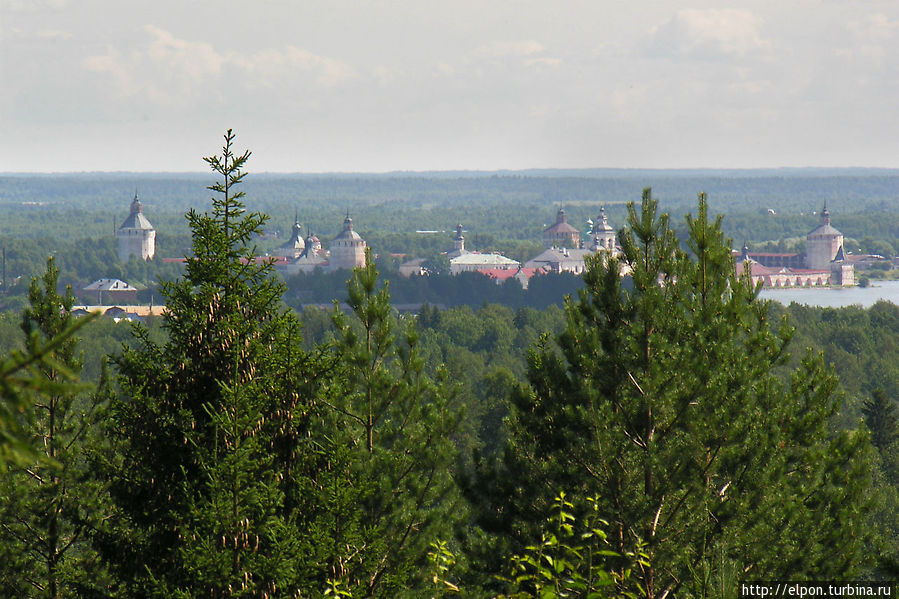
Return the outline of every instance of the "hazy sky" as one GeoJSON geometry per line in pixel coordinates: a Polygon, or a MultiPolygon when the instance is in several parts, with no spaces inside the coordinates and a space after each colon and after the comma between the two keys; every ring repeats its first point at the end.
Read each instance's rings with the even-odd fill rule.
{"type": "Polygon", "coordinates": [[[650,167],[899,166],[899,2],[895,0],[772,0],[675,2],[639,0],[381,0],[149,0],[1,0],[0,13],[0,171],[205,171],[201,156],[217,152],[224,129],[235,129],[240,147],[254,150],[249,171],[299,172],[600,167],[650,167]]]}

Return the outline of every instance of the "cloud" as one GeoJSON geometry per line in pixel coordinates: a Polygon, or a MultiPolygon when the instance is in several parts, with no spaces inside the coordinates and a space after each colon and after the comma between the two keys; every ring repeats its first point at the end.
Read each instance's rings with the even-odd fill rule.
{"type": "Polygon", "coordinates": [[[498,41],[483,45],[477,49],[476,54],[487,57],[503,58],[507,57],[520,58],[532,56],[543,53],[545,50],[544,46],[538,42],[531,40],[525,40],[523,41],[510,41],[502,42],[498,41]]]}
{"type": "Polygon", "coordinates": [[[324,87],[334,87],[354,76],[354,69],[343,61],[327,57],[317,55],[307,50],[288,45],[285,51],[288,67],[314,73],[317,83],[324,87]]]}
{"type": "Polygon", "coordinates": [[[534,40],[519,40],[515,41],[496,41],[479,46],[465,61],[467,67],[473,65],[479,67],[483,66],[500,67],[504,69],[515,65],[535,69],[556,68],[562,64],[562,60],[556,57],[546,56],[546,49],[544,45],[534,40]]]}
{"type": "Polygon", "coordinates": [[[112,80],[117,94],[122,95],[130,95],[130,92],[133,88],[131,73],[123,58],[116,48],[108,45],[106,54],[90,56],[82,60],[81,64],[83,68],[90,72],[108,75],[112,80]]]}
{"type": "Polygon", "coordinates": [[[758,32],[762,20],[749,11],[738,9],[684,9],[677,12],[670,20],[651,30],[648,51],[649,55],[665,57],[677,57],[690,56],[704,58],[711,58],[724,55],[742,57],[754,52],[767,50],[772,45],[758,32]]]}
{"type": "Polygon", "coordinates": [[[355,72],[349,65],[339,60],[318,55],[308,50],[291,45],[274,48],[266,48],[248,53],[221,50],[209,43],[178,38],[170,32],[149,24],[143,28],[150,39],[127,54],[110,45],[105,54],[90,56],[82,60],[81,66],[89,72],[107,75],[117,93],[128,98],[139,92],[154,102],[170,105],[183,105],[209,101],[215,97],[222,98],[221,85],[226,78],[230,89],[251,92],[255,89],[289,89],[299,87],[308,90],[332,88],[351,78],[355,72]]]}
{"type": "Polygon", "coordinates": [[[154,37],[144,51],[145,57],[152,63],[169,72],[182,74],[194,78],[200,78],[220,75],[223,65],[228,59],[226,55],[218,53],[211,44],[178,39],[169,32],[148,24],[144,29],[154,37]]]}
{"type": "Polygon", "coordinates": [[[524,64],[531,67],[556,67],[560,66],[562,62],[561,59],[556,58],[544,57],[539,57],[537,58],[529,58],[524,61],[524,64]]]}
{"type": "Polygon", "coordinates": [[[66,8],[69,0],[5,0],[3,10],[9,12],[34,13],[49,10],[54,11],[66,8]]]}
{"type": "Polygon", "coordinates": [[[881,13],[867,15],[864,19],[849,22],[848,26],[851,31],[860,38],[871,42],[880,41],[887,41],[893,39],[899,32],[899,20],[889,18],[888,16],[881,13]]]}
{"type": "Polygon", "coordinates": [[[51,41],[63,40],[67,40],[73,37],[71,32],[59,30],[40,30],[34,35],[39,39],[51,41]]]}

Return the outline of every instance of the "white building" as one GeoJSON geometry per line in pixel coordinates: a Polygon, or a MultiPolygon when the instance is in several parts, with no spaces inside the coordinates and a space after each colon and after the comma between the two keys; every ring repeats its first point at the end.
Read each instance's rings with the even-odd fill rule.
{"type": "Polygon", "coordinates": [[[353,222],[348,214],[345,219],[342,232],[336,236],[330,245],[329,269],[333,271],[340,269],[351,269],[365,266],[365,254],[366,242],[353,229],[353,222]]]}
{"type": "Polygon", "coordinates": [[[465,249],[464,244],[463,227],[458,223],[453,241],[453,249],[447,253],[450,263],[450,274],[454,275],[464,272],[500,269],[516,269],[520,266],[519,262],[496,253],[484,253],[472,252],[465,249]]]}
{"type": "Polygon", "coordinates": [[[132,255],[144,260],[153,258],[155,254],[155,241],[156,231],[143,214],[142,205],[136,193],[130,207],[130,214],[118,229],[116,234],[119,245],[119,258],[121,262],[127,262],[132,255]]]}
{"type": "Polygon", "coordinates": [[[292,229],[292,233],[290,238],[287,243],[276,250],[276,255],[283,256],[290,260],[297,259],[304,253],[306,245],[302,233],[302,228],[296,215],[292,229]]]}

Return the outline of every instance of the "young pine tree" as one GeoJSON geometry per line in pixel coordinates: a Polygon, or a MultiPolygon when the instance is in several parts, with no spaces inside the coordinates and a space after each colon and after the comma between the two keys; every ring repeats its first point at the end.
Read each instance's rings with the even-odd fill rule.
{"type": "Polygon", "coordinates": [[[331,413],[326,414],[324,435],[339,450],[336,462],[345,479],[335,489],[330,535],[337,550],[329,558],[332,576],[345,582],[360,597],[416,596],[427,591],[424,578],[431,543],[451,538],[454,525],[462,516],[452,472],[457,457],[452,437],[458,423],[458,413],[450,407],[450,394],[446,381],[431,381],[423,372],[423,362],[416,352],[417,338],[412,322],[403,322],[393,314],[387,284],[378,289],[378,273],[369,254],[365,267],[355,269],[348,284],[350,316],[334,311],[337,339],[334,347],[342,385],[328,404],[331,413]]]}
{"type": "Polygon", "coordinates": [[[879,451],[884,452],[899,438],[899,422],[895,402],[889,399],[883,389],[879,388],[872,391],[870,399],[863,402],[862,411],[866,424],[871,432],[871,442],[879,451]]]}
{"type": "Polygon", "coordinates": [[[623,554],[642,541],[647,560],[631,579],[648,597],[733,595],[738,579],[847,578],[857,574],[863,557],[863,492],[870,478],[863,435],[831,434],[828,423],[837,408],[835,376],[817,357],[807,357],[785,382],[774,370],[785,363],[791,333],[784,323],[776,328],[747,276],[737,276],[731,252],[720,231],[720,220],[709,221],[705,196],[700,195],[698,217],[687,219],[689,251],[683,249],[647,189],[640,207],[631,206],[627,229],[620,232],[621,258],[590,261],[579,300],[567,304],[568,324],[555,350],[548,342],[532,351],[529,360],[529,387],[514,394],[504,476],[509,499],[497,499],[487,513],[514,549],[533,542],[534,526],[560,488],[575,496],[598,496],[598,512],[609,520],[609,539],[616,551],[623,554]]]}
{"type": "Polygon", "coordinates": [[[117,513],[113,523],[98,540],[120,581],[120,590],[125,596],[210,597],[280,597],[298,595],[302,586],[302,495],[298,490],[306,474],[308,398],[318,376],[309,356],[299,350],[298,321],[281,306],[282,289],[269,262],[259,261],[249,243],[267,219],[259,213],[246,213],[235,187],[242,182],[250,153],[234,154],[233,133],[227,131],[222,155],[204,159],[222,180],[208,188],[215,192],[210,213],[189,212],[187,216],[193,235],[193,249],[182,280],[164,283],[166,342],[154,343],[143,329],[137,332],[137,348],[125,351],[118,364],[125,397],[114,404],[112,435],[117,443],[117,455],[107,466],[117,513]]]}
{"type": "Polygon", "coordinates": [[[32,417],[25,426],[27,449],[19,463],[0,467],[0,591],[3,596],[53,598],[86,593],[103,578],[88,542],[88,532],[104,513],[100,500],[100,484],[90,476],[86,452],[95,440],[101,392],[90,393],[87,387],[75,383],[83,365],[77,350],[78,339],[71,334],[75,326],[71,314],[73,299],[70,288],[64,296],[58,293],[58,270],[50,257],[43,277],[32,280],[29,292],[29,305],[23,311],[22,326],[29,356],[43,355],[43,359],[32,364],[30,372],[39,379],[26,396],[31,401],[32,417]]]}

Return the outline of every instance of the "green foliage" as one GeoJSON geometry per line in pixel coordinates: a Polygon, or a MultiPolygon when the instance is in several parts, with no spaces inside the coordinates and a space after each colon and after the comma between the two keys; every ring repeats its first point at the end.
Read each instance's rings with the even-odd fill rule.
{"type": "Polygon", "coordinates": [[[250,242],[266,220],[260,213],[246,213],[235,186],[242,182],[249,152],[237,155],[232,151],[233,133],[227,131],[222,155],[205,159],[221,180],[209,188],[217,193],[210,213],[187,213],[194,240],[184,279],[162,285],[167,307],[164,325],[169,337],[161,344],[152,340],[146,329],[136,328],[137,348],[125,350],[118,364],[125,397],[114,403],[109,434],[115,440],[117,453],[105,466],[117,512],[96,540],[121,581],[119,591],[126,596],[292,596],[303,583],[298,557],[304,554],[299,536],[303,521],[301,486],[305,484],[308,403],[305,392],[315,385],[316,375],[309,356],[298,349],[298,322],[279,305],[283,290],[267,261],[256,261],[250,242]]]}
{"type": "Polygon", "coordinates": [[[345,548],[332,557],[331,570],[360,596],[394,597],[424,586],[423,572],[431,542],[451,536],[454,524],[463,517],[451,471],[457,456],[452,440],[459,418],[452,405],[451,388],[442,377],[433,380],[427,376],[417,350],[418,335],[411,321],[403,322],[392,316],[388,287],[378,287],[378,273],[369,255],[366,268],[355,269],[347,286],[351,318],[336,309],[334,315],[336,330],[335,356],[338,362],[341,388],[327,404],[331,410],[323,433],[342,460],[345,477],[339,484],[340,500],[331,504],[334,519],[332,531],[335,546],[345,548]]]}
{"type": "Polygon", "coordinates": [[[543,598],[576,597],[599,599],[610,597],[627,597],[633,599],[644,594],[640,588],[636,593],[625,591],[633,571],[651,566],[637,541],[634,550],[624,554],[612,550],[606,530],[609,524],[598,516],[598,503],[595,498],[586,498],[586,512],[579,518],[575,513],[576,506],[561,491],[552,504],[552,514],[547,518],[539,543],[527,547],[523,554],[511,557],[514,573],[507,581],[510,589],[507,595],[508,599],[535,597],[543,598]]]}
{"type": "Polygon", "coordinates": [[[460,593],[460,588],[448,579],[452,574],[453,567],[457,564],[457,559],[453,552],[448,549],[447,542],[443,540],[430,543],[430,550],[428,553],[428,559],[433,573],[430,580],[433,584],[433,596],[444,596],[460,593]]]}
{"type": "MultiPolygon", "coordinates": [[[[530,389],[513,395],[512,442],[506,454],[512,505],[501,508],[510,516],[530,523],[551,502],[554,488],[582,489],[599,497],[600,511],[609,518],[613,548],[621,553],[636,535],[644,541],[648,564],[632,580],[652,598],[677,593],[708,594],[715,569],[737,567],[754,576],[783,579],[857,573],[863,558],[864,490],[870,478],[863,435],[830,434],[829,422],[837,410],[835,378],[814,355],[806,357],[785,384],[774,372],[784,362],[791,331],[783,324],[773,331],[766,304],[759,302],[748,279],[738,278],[718,221],[709,221],[704,196],[700,196],[698,217],[687,219],[689,255],[680,245],[647,189],[641,207],[630,207],[629,228],[619,235],[623,252],[621,260],[593,261],[584,276],[586,288],[568,307],[568,326],[559,340],[560,354],[545,344],[530,355],[530,389]],[[632,289],[624,288],[619,270],[624,266],[630,274],[632,289]]],[[[532,542],[534,530],[516,526],[503,533],[520,544],[532,542]]]]}
{"type": "Polygon", "coordinates": [[[83,363],[76,352],[78,340],[71,334],[79,327],[73,323],[70,310],[73,300],[69,289],[64,297],[57,293],[58,271],[51,257],[41,280],[33,279],[29,294],[30,304],[23,312],[21,328],[25,335],[28,356],[36,359],[29,363],[22,361],[23,354],[14,354],[9,362],[29,372],[30,380],[12,382],[4,376],[6,398],[12,393],[29,402],[31,418],[21,421],[20,453],[14,462],[0,471],[0,591],[5,596],[30,597],[56,597],[87,593],[103,584],[105,578],[87,541],[87,531],[103,517],[105,508],[99,503],[100,484],[90,478],[86,452],[99,443],[95,433],[99,408],[108,394],[103,380],[96,394],[81,393],[87,386],[75,384],[83,363]],[[27,394],[16,394],[11,383],[27,386],[27,394]]]}
{"type": "MultiPolygon", "coordinates": [[[[390,281],[392,301],[397,305],[416,305],[427,303],[444,307],[465,306],[476,308],[486,304],[501,304],[512,308],[529,307],[537,309],[544,309],[552,305],[561,306],[566,296],[577,292],[583,286],[581,278],[571,273],[547,273],[532,277],[527,290],[522,289],[517,280],[508,280],[499,285],[491,278],[475,272],[467,272],[456,275],[442,274],[416,275],[406,278],[397,274],[383,279],[390,281]]],[[[301,273],[287,279],[288,292],[285,301],[291,306],[298,309],[311,304],[325,304],[342,295],[338,290],[345,288],[344,274],[337,272],[327,272],[301,273]]]]}
{"type": "MultiPolygon", "coordinates": [[[[703,201],[697,217],[677,226],[641,209],[632,209],[630,234],[621,234],[632,275],[621,282],[614,269],[595,264],[587,276],[537,276],[527,292],[474,275],[398,278],[396,252],[438,260],[450,237],[413,232],[472,222],[469,246],[527,259],[536,252],[542,223],[562,200],[576,224],[605,202],[612,222],[624,222],[622,198],[652,179],[672,215],[684,212],[697,180],[681,173],[434,177],[258,177],[242,180],[248,154],[233,153],[227,137],[224,154],[206,161],[220,177],[211,213],[184,212],[200,178],[132,175],[0,178],[8,273],[3,304],[56,327],[22,336],[12,318],[0,318],[0,463],[0,596],[46,595],[55,577],[59,596],[315,595],[350,596],[492,596],[501,592],[578,596],[596,580],[613,580],[597,593],[732,595],[743,577],[855,577],[862,553],[876,558],[872,575],[892,580],[899,569],[899,453],[891,400],[899,391],[899,307],[883,303],[867,310],[764,306],[731,270],[722,231],[747,241],[773,239],[771,249],[800,249],[824,197],[857,248],[886,255],[899,245],[893,210],[895,176],[701,176],[727,207],[726,220],[709,221],[703,201]],[[367,267],[350,284],[351,313],[332,322],[326,310],[306,308],[301,325],[281,307],[282,287],[255,255],[280,244],[262,214],[244,212],[234,184],[262,197],[257,205],[291,223],[298,203],[325,241],[350,201],[388,283],[367,267]],[[127,325],[101,319],[77,330],[49,305],[68,302],[43,276],[29,302],[29,282],[53,251],[60,281],[83,284],[106,275],[146,284],[146,302],[162,276],[170,315],[126,340],[127,325]],[[157,229],[159,256],[192,256],[185,269],[158,261],[117,263],[110,213],[122,212],[137,183],[157,229]],[[118,350],[123,395],[112,400],[107,445],[92,429],[112,391],[101,356],[118,350]],[[54,426],[55,438],[74,440],[66,451],[44,442],[50,396],[67,426],[54,426]],[[388,305],[427,303],[415,317],[398,317],[388,305]],[[782,313],[796,326],[793,357],[786,353],[789,330],[776,327],[782,313]],[[95,545],[113,570],[107,572],[84,541],[93,528],[95,545]],[[82,380],[100,381],[96,393],[74,383],[83,354],[82,380]],[[463,481],[472,511],[461,505],[451,478],[463,481]],[[102,474],[116,509],[110,511],[94,473],[102,474]],[[877,452],[868,452],[860,418],[865,417],[877,452]],[[54,554],[48,526],[54,521],[62,543],[54,554]],[[569,501],[556,493],[560,487],[593,501],[569,501]],[[548,332],[526,363],[522,351],[548,332]],[[556,306],[569,293],[578,298],[563,311],[556,306]]],[[[344,293],[346,273],[321,273],[287,280],[289,304],[326,303],[344,293]]]]}
{"type": "Polygon", "coordinates": [[[884,451],[899,438],[899,421],[897,415],[895,402],[887,398],[886,394],[883,389],[878,388],[873,391],[870,399],[864,402],[862,409],[868,429],[872,432],[871,442],[879,451],[884,451]]]}

